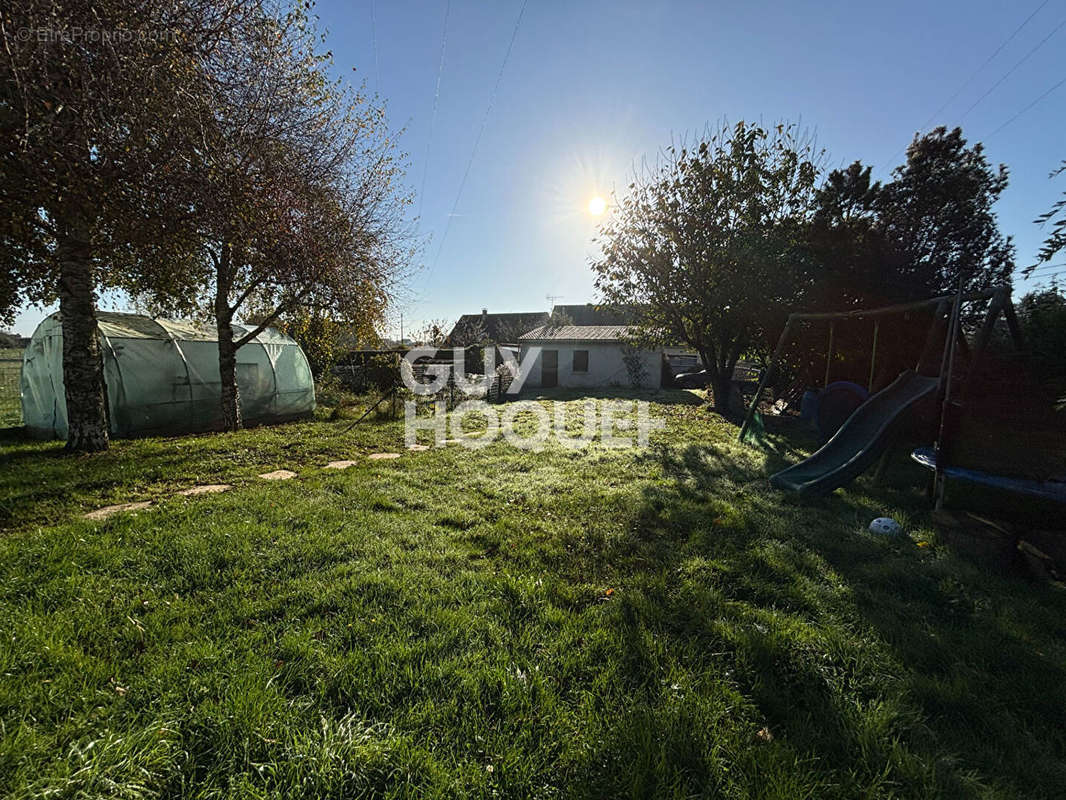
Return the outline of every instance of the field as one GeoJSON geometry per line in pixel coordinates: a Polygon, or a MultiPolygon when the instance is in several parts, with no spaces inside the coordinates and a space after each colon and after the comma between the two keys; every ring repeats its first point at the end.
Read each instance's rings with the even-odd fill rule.
{"type": "Polygon", "coordinates": [[[11,797],[499,797],[954,798],[1061,797],[1066,778],[1066,595],[962,560],[936,539],[917,474],[902,460],[885,487],[863,481],[826,499],[800,503],[768,488],[767,471],[799,457],[811,443],[772,436],[762,450],[736,444],[736,430],[686,392],[655,394],[652,411],[668,423],[647,449],[518,449],[501,442],[475,452],[455,445],[406,453],[399,422],[316,421],[215,436],[120,441],[101,456],[67,458],[56,444],[5,440],[0,460],[0,795],[11,797]],[[153,507],[93,522],[81,515],[105,504],[155,499],[153,507]],[[889,513],[904,523],[906,536],[888,540],[866,532],[870,519],[889,513]],[[176,498],[177,489],[212,482],[235,486],[224,494],[176,498]],[[282,467],[299,473],[292,481],[266,482],[254,476],[282,467]],[[334,458],[357,461],[345,471],[323,469],[334,458]],[[402,452],[396,460],[369,460],[376,451],[402,452]]]}
{"type": "Polygon", "coordinates": [[[23,350],[13,348],[0,348],[0,428],[20,425],[22,423],[20,393],[19,385],[23,350]]]}

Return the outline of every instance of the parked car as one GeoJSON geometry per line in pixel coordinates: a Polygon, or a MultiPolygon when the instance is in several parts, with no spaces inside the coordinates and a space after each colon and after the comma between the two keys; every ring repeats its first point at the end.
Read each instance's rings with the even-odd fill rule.
{"type": "Polygon", "coordinates": [[[706,388],[710,382],[710,376],[706,369],[701,371],[683,373],[676,375],[674,379],[675,384],[678,388],[689,389],[706,388]]]}

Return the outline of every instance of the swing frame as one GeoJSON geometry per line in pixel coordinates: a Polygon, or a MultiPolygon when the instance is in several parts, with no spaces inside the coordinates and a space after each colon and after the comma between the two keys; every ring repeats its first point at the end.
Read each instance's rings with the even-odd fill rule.
{"type": "MultiPolygon", "coordinates": [[[[872,320],[874,324],[868,388],[872,392],[875,373],[879,324],[882,318],[930,308],[934,308],[934,318],[915,369],[920,372],[923,365],[931,356],[937,340],[937,330],[950,305],[951,311],[940,364],[938,394],[941,399],[941,415],[937,448],[943,452],[946,432],[944,422],[945,413],[951,401],[952,375],[956,343],[968,349],[960,324],[962,304],[989,300],[989,305],[977,335],[970,363],[971,367],[963,383],[960,398],[965,399],[973,383],[974,369],[989,341],[997,319],[1003,313],[1012,339],[1019,350],[1023,349],[1023,340],[1010,295],[1010,286],[999,286],[964,295],[961,290],[953,294],[871,309],[859,309],[842,312],[795,312],[790,314],[779,337],[769,365],[763,373],[738,435],[738,439],[743,442],[751,426],[763,392],[774,375],[787,344],[791,341],[790,334],[797,323],[808,321],[829,321],[829,345],[827,349],[825,380],[828,384],[834,349],[836,321],[872,320]]],[[[943,479],[938,470],[938,479],[943,479]]]]}

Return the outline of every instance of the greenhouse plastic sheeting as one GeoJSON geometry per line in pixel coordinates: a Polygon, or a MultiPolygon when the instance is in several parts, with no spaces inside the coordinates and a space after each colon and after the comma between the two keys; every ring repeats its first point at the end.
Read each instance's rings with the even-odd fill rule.
{"type": "MultiPolygon", "coordinates": [[[[191,322],[154,319],[139,315],[97,312],[102,345],[110,431],[116,437],[212,430],[222,427],[217,337],[212,329],[191,322]]],[[[236,369],[242,415],[246,422],[256,423],[287,420],[309,415],[315,408],[314,384],[306,357],[297,342],[269,327],[236,351],[236,369]]],[[[59,313],[42,320],[25,351],[21,382],[23,417],[27,429],[35,436],[67,438],[67,419],[62,366],[62,331],[59,313]]],[[[243,337],[249,330],[234,324],[234,338],[243,337]]]]}

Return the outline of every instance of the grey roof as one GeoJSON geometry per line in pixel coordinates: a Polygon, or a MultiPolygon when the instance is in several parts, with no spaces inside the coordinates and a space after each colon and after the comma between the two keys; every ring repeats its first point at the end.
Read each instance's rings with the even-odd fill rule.
{"type": "Polygon", "coordinates": [[[465,314],[459,318],[448,337],[448,344],[452,343],[457,339],[463,338],[465,331],[476,329],[480,323],[484,326],[485,338],[490,341],[508,340],[513,342],[512,336],[516,337],[538,326],[544,325],[549,319],[548,312],[511,312],[507,313],[465,314]]]}
{"type": "Polygon", "coordinates": [[[604,325],[619,325],[636,324],[640,318],[641,307],[634,305],[611,305],[586,303],[588,304],[556,304],[553,308],[553,314],[559,313],[565,315],[577,326],[604,325]]]}
{"type": "Polygon", "coordinates": [[[617,325],[555,326],[546,325],[539,327],[524,334],[520,337],[520,341],[600,341],[607,342],[624,340],[630,329],[627,325],[617,325]]]}

